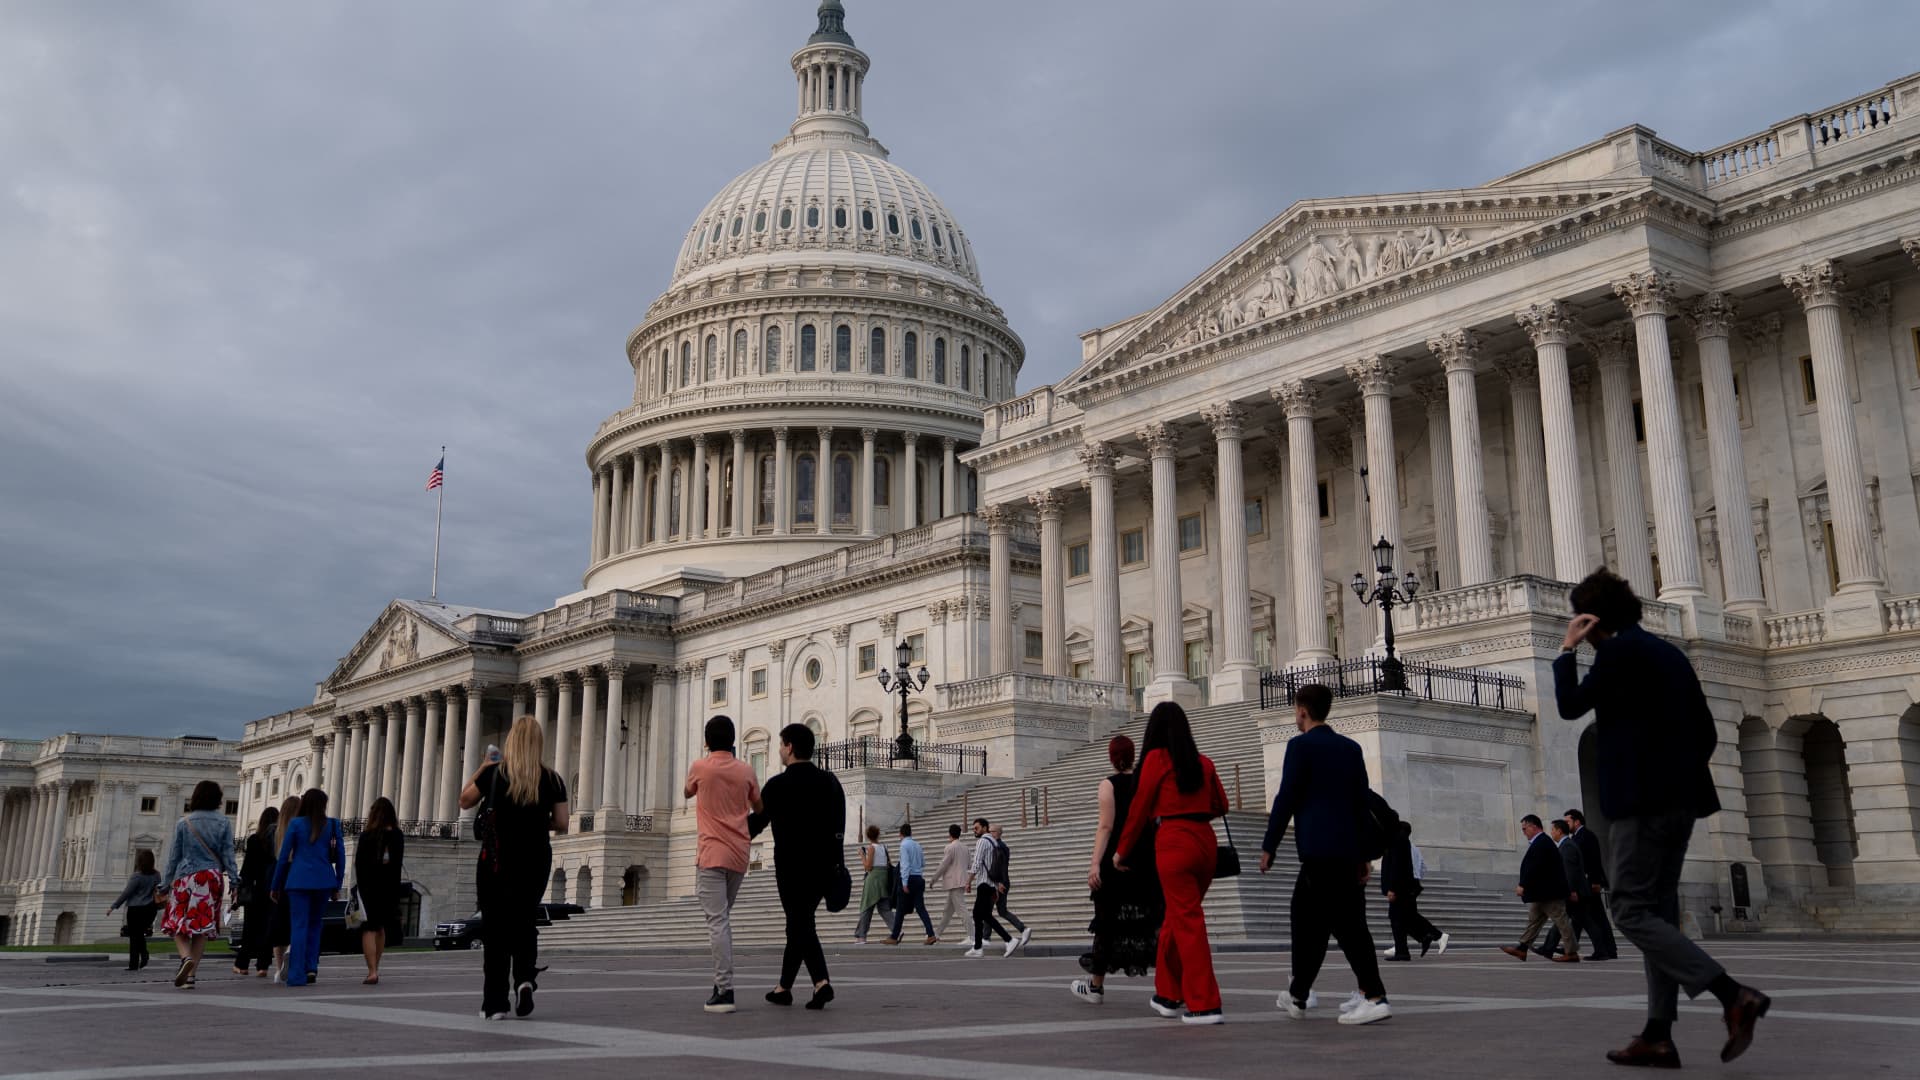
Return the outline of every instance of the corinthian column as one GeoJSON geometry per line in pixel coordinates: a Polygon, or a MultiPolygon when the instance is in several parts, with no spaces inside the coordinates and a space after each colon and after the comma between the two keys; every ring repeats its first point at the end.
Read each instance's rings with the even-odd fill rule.
{"type": "Polygon", "coordinates": [[[460,692],[456,687],[444,691],[445,705],[442,727],[440,778],[436,800],[435,820],[446,822],[454,821],[459,813],[457,802],[465,778],[459,772],[460,758],[462,751],[460,705],[454,698],[460,692]]]}
{"type": "MultiPolygon", "coordinates": [[[[471,680],[464,685],[465,711],[462,769],[458,783],[462,783],[477,772],[482,762],[481,730],[483,694],[483,683],[471,680]]],[[[475,811],[469,809],[462,812],[462,820],[471,820],[475,811]]]]}
{"type": "Polygon", "coordinates": [[[1660,601],[1677,603],[1691,611],[1706,597],[1701,578],[1690,478],[1666,324],[1674,304],[1671,278],[1658,271],[1632,273],[1612,287],[1634,318],[1653,501],[1655,536],[1661,567],[1660,601]]]}
{"type": "MultiPolygon", "coordinates": [[[[601,821],[610,823],[615,815],[619,814],[621,794],[619,790],[621,721],[624,715],[624,686],[625,664],[610,662],[607,666],[607,710],[602,751],[601,786],[601,821]]],[[[604,823],[602,829],[609,828],[604,823]]]]}
{"type": "Polygon", "coordinates": [[[1152,522],[1151,527],[1155,603],[1152,633],[1152,679],[1144,697],[1149,704],[1165,700],[1191,707],[1198,704],[1198,689],[1187,677],[1183,644],[1184,611],[1178,531],[1176,457],[1179,441],[1173,428],[1162,421],[1144,426],[1137,434],[1149,453],[1151,469],[1152,522]]]}
{"type": "Polygon", "coordinates": [[[593,506],[592,519],[592,531],[590,543],[590,561],[597,562],[603,557],[605,532],[606,526],[603,470],[595,469],[592,479],[593,506]]]}
{"type": "Polygon", "coordinates": [[[773,430],[775,441],[775,480],[774,533],[778,536],[788,536],[791,531],[792,512],[791,481],[789,477],[790,462],[789,443],[789,428],[777,425],[773,430]]]}
{"type": "Polygon", "coordinates": [[[1210,682],[1213,702],[1243,702],[1258,696],[1259,678],[1252,652],[1243,444],[1246,410],[1228,401],[1208,408],[1203,414],[1216,439],[1216,497],[1219,510],[1222,658],[1210,682]]]}
{"type": "Polygon", "coordinates": [[[1427,437],[1433,505],[1433,515],[1439,588],[1450,589],[1460,585],[1457,525],[1455,511],[1451,447],[1448,426],[1448,398],[1444,380],[1428,380],[1414,385],[1414,391],[1424,404],[1427,423],[1427,437]]]}
{"type": "Polygon", "coordinates": [[[919,522],[919,511],[917,453],[917,433],[909,431],[901,433],[905,450],[903,528],[914,528],[919,522]]]}
{"type": "Polygon", "coordinates": [[[1092,627],[1092,671],[1095,682],[1122,684],[1122,666],[1116,520],[1114,498],[1114,453],[1109,443],[1093,442],[1081,447],[1079,456],[1087,472],[1086,483],[1090,498],[1090,567],[1093,596],[1092,627]]]}
{"type": "Polygon", "coordinates": [[[422,741],[418,767],[420,774],[416,796],[417,801],[409,811],[420,821],[431,821],[436,819],[441,774],[439,749],[444,698],[442,693],[436,690],[423,695],[425,709],[422,730],[422,741]]]}
{"type": "Polygon", "coordinates": [[[1563,581],[1579,581],[1588,571],[1587,540],[1571,382],[1567,351],[1573,330],[1572,320],[1558,300],[1531,305],[1514,316],[1534,345],[1543,428],[1547,490],[1550,507],[1554,576],[1563,581]]]}
{"type": "Polygon", "coordinates": [[[1314,417],[1318,404],[1317,393],[1311,385],[1298,381],[1285,383],[1270,392],[1282,407],[1288,427],[1291,576],[1290,591],[1292,595],[1297,648],[1291,666],[1304,666],[1331,659],[1322,586],[1324,572],[1321,553],[1314,417]]]}
{"type": "Polygon", "coordinates": [[[367,721],[364,713],[357,713],[352,717],[348,731],[347,764],[343,781],[335,791],[330,793],[330,798],[337,800],[336,817],[347,818],[355,816],[353,809],[360,802],[367,742],[367,721]]]}
{"type": "Polygon", "coordinates": [[[833,466],[831,441],[834,428],[822,426],[817,429],[818,443],[815,476],[815,513],[816,531],[824,536],[831,532],[833,508],[832,503],[832,474],[833,466]]]}
{"type": "Polygon", "coordinates": [[[1064,501],[1058,492],[1048,489],[1032,493],[1028,498],[1037,513],[1040,527],[1042,636],[1043,640],[1043,674],[1062,677],[1068,673],[1065,647],[1064,574],[1061,532],[1064,501]]]}
{"type": "Polygon", "coordinates": [[[557,693],[555,731],[550,750],[550,764],[571,787],[571,757],[574,707],[573,703],[574,677],[570,672],[563,672],[555,677],[557,693]]]}
{"type": "Polygon", "coordinates": [[[406,731],[402,751],[397,816],[404,820],[416,818],[419,807],[419,793],[422,768],[422,745],[424,737],[424,726],[421,701],[417,696],[405,700],[406,731]]]}
{"type": "Polygon", "coordinates": [[[1711,292],[1699,299],[1686,314],[1698,343],[1723,581],[1728,610],[1751,612],[1765,608],[1757,545],[1750,519],[1750,497],[1744,470],[1744,456],[1730,354],[1729,337],[1736,310],[1733,300],[1721,293],[1711,292]]]}
{"type": "Polygon", "coordinates": [[[653,530],[652,540],[656,544],[666,544],[669,535],[672,458],[670,444],[663,440],[658,447],[658,465],[654,495],[653,530]]]}
{"type": "Polygon", "coordinates": [[[578,740],[578,776],[574,791],[575,801],[573,805],[582,810],[595,806],[598,789],[595,775],[598,758],[596,754],[596,737],[599,733],[597,722],[599,687],[599,677],[596,671],[590,668],[580,672],[582,690],[581,719],[578,740]]]}
{"type": "Polygon", "coordinates": [[[1523,353],[1506,357],[1495,364],[1499,372],[1508,381],[1514,434],[1515,488],[1512,504],[1514,524],[1518,529],[1516,571],[1522,573],[1549,577],[1555,571],[1548,494],[1548,479],[1542,435],[1542,425],[1537,368],[1534,360],[1523,353]]]}
{"type": "Polygon", "coordinates": [[[1010,549],[1013,514],[1006,506],[990,505],[983,508],[980,515],[988,527],[990,542],[989,557],[989,674],[998,675],[1012,670],[1012,613],[1010,549]]]}
{"type": "Polygon", "coordinates": [[[1461,585],[1473,585],[1492,580],[1494,573],[1485,489],[1476,382],[1479,342],[1473,331],[1462,329],[1442,334],[1428,341],[1429,350],[1439,359],[1446,371],[1461,585]]]}
{"type": "Polygon", "coordinates": [[[626,535],[624,526],[625,490],[625,471],[620,458],[615,457],[609,465],[610,491],[608,503],[606,545],[603,551],[610,557],[623,551],[626,535]]]}
{"type": "Polygon", "coordinates": [[[706,453],[707,437],[703,434],[695,434],[692,438],[693,452],[691,470],[683,486],[684,507],[683,512],[683,538],[690,542],[700,540],[705,535],[707,502],[706,493],[706,453]]]}
{"type": "Polygon", "coordinates": [[[956,484],[956,452],[957,440],[951,437],[943,437],[941,441],[942,451],[942,484],[939,516],[948,516],[954,514],[959,503],[956,484]]]}
{"type": "Polygon", "coordinates": [[[858,509],[858,524],[861,536],[870,537],[876,534],[875,523],[874,489],[875,481],[875,445],[878,432],[877,428],[867,427],[861,429],[862,445],[860,488],[854,501],[858,509]]]}
{"type": "Polygon", "coordinates": [[[734,485],[732,503],[732,535],[736,537],[752,535],[749,494],[753,489],[756,478],[750,465],[746,443],[747,433],[743,428],[730,429],[732,445],[733,479],[734,485]]]}
{"type": "Polygon", "coordinates": [[[646,468],[643,449],[635,448],[627,456],[632,478],[628,498],[628,510],[626,515],[625,538],[622,550],[636,550],[645,543],[644,520],[647,501],[645,484],[646,468]]]}
{"type": "Polygon", "coordinates": [[[1633,413],[1632,336],[1616,325],[1589,335],[1599,374],[1607,451],[1609,488],[1615,536],[1617,570],[1642,598],[1654,595],[1652,564],[1633,413]]]}

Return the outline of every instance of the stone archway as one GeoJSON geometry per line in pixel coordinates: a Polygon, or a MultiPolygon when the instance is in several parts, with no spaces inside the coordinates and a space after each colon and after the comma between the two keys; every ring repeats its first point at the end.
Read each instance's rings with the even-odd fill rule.
{"type": "Polygon", "coordinates": [[[75,943],[75,935],[77,927],[77,917],[75,913],[69,911],[60,913],[56,918],[53,944],[58,945],[70,945],[75,943]]]}
{"type": "Polygon", "coordinates": [[[623,906],[634,906],[638,904],[644,885],[647,874],[646,867],[636,864],[627,866],[622,876],[621,902],[623,906]]]}
{"type": "Polygon", "coordinates": [[[557,867],[552,872],[549,888],[548,897],[551,902],[558,903],[568,903],[567,878],[565,869],[557,867]]]}
{"type": "Polygon", "coordinates": [[[576,897],[573,902],[584,908],[593,907],[592,896],[593,872],[591,867],[583,866],[575,873],[575,891],[576,897]]]}
{"type": "Polygon", "coordinates": [[[1845,743],[1838,727],[1832,720],[1819,716],[1809,718],[1801,739],[1812,839],[1817,859],[1825,869],[1825,885],[1850,888],[1854,883],[1853,863],[1859,851],[1845,743]]]}
{"type": "Polygon", "coordinates": [[[1800,897],[1817,888],[1851,887],[1858,845],[1844,739],[1835,721],[1819,713],[1783,717],[1772,722],[1748,715],[1739,726],[1739,749],[1750,839],[1767,887],[1800,897]]]}

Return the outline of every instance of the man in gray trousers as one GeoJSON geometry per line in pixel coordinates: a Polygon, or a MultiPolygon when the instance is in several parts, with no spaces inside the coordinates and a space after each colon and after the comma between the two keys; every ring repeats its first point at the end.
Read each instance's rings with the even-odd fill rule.
{"type": "Polygon", "coordinates": [[[1731,1061],[1747,1049],[1771,999],[1739,983],[1680,929],[1678,885],[1694,823],[1721,808],[1708,765],[1719,736],[1694,669],[1680,649],[1640,627],[1642,605],[1627,582],[1602,568],[1577,585],[1569,597],[1574,614],[1553,667],[1558,712],[1565,720],[1595,713],[1597,777],[1602,812],[1609,821],[1607,857],[1613,919],[1621,933],[1642,951],[1648,987],[1648,1018],[1642,1033],[1608,1059],[1627,1066],[1678,1067],[1679,1059],[1671,1035],[1680,987],[1692,997],[1707,990],[1721,1003],[1728,1036],[1720,1060],[1731,1061]],[[1584,680],[1579,677],[1577,651],[1583,640],[1594,645],[1594,660],[1584,680]]]}

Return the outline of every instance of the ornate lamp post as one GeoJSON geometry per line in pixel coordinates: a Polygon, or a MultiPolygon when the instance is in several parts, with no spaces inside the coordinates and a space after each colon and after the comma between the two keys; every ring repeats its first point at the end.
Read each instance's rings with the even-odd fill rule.
{"type": "Polygon", "coordinates": [[[1378,578],[1370,592],[1363,573],[1356,572],[1350,584],[1357,598],[1365,605],[1379,605],[1383,616],[1385,656],[1380,662],[1381,688],[1397,692],[1406,689],[1403,664],[1396,658],[1392,614],[1393,607],[1409,604],[1418,591],[1419,582],[1411,570],[1407,571],[1402,581],[1396,583],[1393,574],[1393,544],[1382,536],[1373,547],[1378,578]]]}
{"type": "Polygon", "coordinates": [[[916,760],[915,741],[908,731],[908,703],[910,694],[917,690],[924,690],[931,676],[923,665],[917,672],[911,670],[913,649],[909,644],[903,641],[896,645],[896,665],[892,670],[882,667],[876,675],[883,689],[899,696],[899,734],[895,742],[894,760],[916,760]]]}

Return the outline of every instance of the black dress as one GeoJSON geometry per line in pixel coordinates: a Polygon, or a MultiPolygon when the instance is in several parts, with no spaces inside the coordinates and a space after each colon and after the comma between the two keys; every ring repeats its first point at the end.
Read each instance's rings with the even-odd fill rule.
{"type": "Polygon", "coordinates": [[[272,834],[256,831],[248,836],[240,877],[249,892],[240,945],[235,951],[234,967],[244,969],[251,960],[264,973],[272,962],[272,929],[277,905],[270,899],[269,890],[276,860],[272,834]]]}
{"type": "Polygon", "coordinates": [[[1094,939],[1092,949],[1080,958],[1081,967],[1094,975],[1123,974],[1136,977],[1148,974],[1155,960],[1164,904],[1153,851],[1154,833],[1150,827],[1127,858],[1128,871],[1122,872],[1113,869],[1114,854],[1135,792],[1136,775],[1121,772],[1107,778],[1114,790],[1114,825],[1100,860],[1102,888],[1092,891],[1095,914],[1089,927],[1094,939]]]}
{"type": "Polygon", "coordinates": [[[400,915],[400,895],[404,850],[404,835],[396,829],[360,834],[355,856],[356,887],[365,913],[365,921],[361,927],[362,933],[383,931],[388,945],[398,945],[404,936],[400,915]]]}

